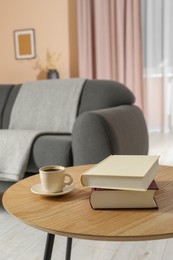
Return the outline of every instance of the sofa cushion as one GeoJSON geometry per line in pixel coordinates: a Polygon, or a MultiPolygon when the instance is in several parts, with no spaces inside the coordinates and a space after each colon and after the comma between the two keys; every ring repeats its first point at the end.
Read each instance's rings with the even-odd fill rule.
{"type": "Polygon", "coordinates": [[[71,135],[66,135],[46,134],[48,135],[43,135],[38,137],[35,141],[33,145],[27,170],[27,172],[38,172],[38,169],[43,166],[48,165],[61,165],[66,167],[72,165],[72,161],[71,140],[71,135]]]}

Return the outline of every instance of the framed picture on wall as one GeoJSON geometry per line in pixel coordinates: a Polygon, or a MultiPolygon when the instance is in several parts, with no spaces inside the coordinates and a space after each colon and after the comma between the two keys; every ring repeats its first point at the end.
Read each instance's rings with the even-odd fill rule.
{"type": "Polygon", "coordinates": [[[15,51],[15,55],[16,59],[32,59],[36,57],[35,40],[35,30],[33,29],[26,29],[22,30],[18,30],[14,31],[14,39],[15,51]]]}

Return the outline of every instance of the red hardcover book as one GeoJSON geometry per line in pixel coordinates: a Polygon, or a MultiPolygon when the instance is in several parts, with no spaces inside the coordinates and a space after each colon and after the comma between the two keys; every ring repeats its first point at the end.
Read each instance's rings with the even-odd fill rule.
{"type": "Polygon", "coordinates": [[[158,206],[155,200],[154,195],[158,188],[157,184],[156,183],[154,179],[146,191],[124,190],[108,189],[92,188],[89,199],[91,207],[94,209],[122,209],[135,208],[133,209],[142,208],[158,208],[158,206]]]}

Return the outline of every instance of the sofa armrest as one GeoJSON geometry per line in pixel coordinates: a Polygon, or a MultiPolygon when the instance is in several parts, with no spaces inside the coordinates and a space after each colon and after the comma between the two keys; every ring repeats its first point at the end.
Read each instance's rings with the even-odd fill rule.
{"type": "Polygon", "coordinates": [[[148,153],[148,133],[146,123],[142,112],[137,106],[133,105],[123,105],[117,107],[94,111],[87,112],[80,115],[77,119],[75,123],[72,135],[72,139],[73,161],[74,165],[97,163],[102,160],[110,154],[143,155],[148,153]]]}

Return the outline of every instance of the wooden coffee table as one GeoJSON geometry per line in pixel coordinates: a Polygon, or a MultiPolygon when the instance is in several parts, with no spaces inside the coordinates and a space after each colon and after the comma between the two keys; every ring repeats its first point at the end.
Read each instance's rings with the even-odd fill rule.
{"type": "Polygon", "coordinates": [[[160,209],[118,210],[95,210],[91,209],[88,198],[91,190],[82,186],[80,182],[80,176],[82,172],[88,169],[92,165],[70,167],[66,169],[73,177],[76,188],[72,192],[60,197],[49,197],[33,194],[30,188],[35,184],[40,182],[38,174],[20,181],[9,188],[5,193],[3,197],[3,204],[5,208],[10,214],[26,224],[38,229],[40,229],[48,233],[46,247],[44,255],[44,259],[51,259],[52,250],[54,239],[54,235],[61,235],[67,237],[67,243],[66,260],[70,258],[71,252],[72,238],[112,241],[136,241],[160,239],[173,237],[173,167],[161,166],[156,179],[159,189],[156,193],[156,200],[160,209]]]}

